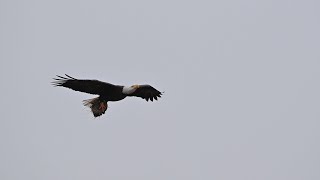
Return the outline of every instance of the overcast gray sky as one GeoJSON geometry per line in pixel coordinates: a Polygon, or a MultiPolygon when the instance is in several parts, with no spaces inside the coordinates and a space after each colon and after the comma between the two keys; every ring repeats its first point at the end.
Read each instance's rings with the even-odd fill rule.
{"type": "Polygon", "coordinates": [[[170,0],[155,1],[51,0],[0,0],[0,77],[1,83],[0,106],[0,180],[68,180],[135,179],[140,180],[211,179],[224,180],[320,180],[320,87],[319,83],[320,71],[320,0],[261,0],[194,1],[170,0]],[[53,88],[50,83],[53,77],[65,73],[78,78],[98,79],[116,84],[130,85],[138,83],[147,83],[166,93],[159,101],[151,103],[138,98],[129,98],[117,103],[110,103],[106,114],[95,120],[89,110],[83,106],[81,101],[94,96],[62,88],[53,88]]]}

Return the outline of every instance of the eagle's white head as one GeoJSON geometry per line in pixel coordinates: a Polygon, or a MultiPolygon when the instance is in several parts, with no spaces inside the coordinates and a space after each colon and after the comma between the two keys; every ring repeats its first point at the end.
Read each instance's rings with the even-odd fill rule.
{"type": "Polygon", "coordinates": [[[130,86],[124,86],[122,92],[124,94],[128,95],[133,93],[141,86],[139,85],[134,85],[130,86]]]}

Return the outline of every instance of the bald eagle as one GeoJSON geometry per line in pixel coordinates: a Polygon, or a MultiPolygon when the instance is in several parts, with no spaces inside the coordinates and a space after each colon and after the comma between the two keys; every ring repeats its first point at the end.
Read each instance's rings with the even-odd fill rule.
{"type": "Polygon", "coordinates": [[[108,83],[96,80],[87,80],[77,79],[65,74],[66,77],[58,76],[57,74],[57,78],[53,78],[55,81],[51,83],[55,86],[60,86],[72,89],[73,90],[91,94],[100,95],[97,97],[92,99],[84,100],[84,105],[90,108],[95,118],[96,117],[101,116],[107,110],[108,106],[107,101],[118,101],[122,100],[128,96],[133,96],[140,97],[146,100],[146,101],[151,100],[151,101],[156,100],[161,97],[162,93],[153,87],[149,85],[137,85],[127,86],[115,85],[108,83]]]}

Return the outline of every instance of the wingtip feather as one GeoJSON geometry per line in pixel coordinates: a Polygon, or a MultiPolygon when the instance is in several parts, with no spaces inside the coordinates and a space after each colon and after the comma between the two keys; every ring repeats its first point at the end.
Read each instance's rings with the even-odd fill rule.
{"type": "Polygon", "coordinates": [[[66,74],[64,75],[67,76],[67,77],[72,79],[75,80],[76,80],[76,79],[66,74]]]}

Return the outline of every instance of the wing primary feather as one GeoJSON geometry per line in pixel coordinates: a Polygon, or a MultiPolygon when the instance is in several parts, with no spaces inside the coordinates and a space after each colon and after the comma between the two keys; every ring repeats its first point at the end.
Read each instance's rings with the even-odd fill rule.
{"type": "Polygon", "coordinates": [[[53,78],[54,80],[61,81],[61,79],[55,78],[53,78]]]}
{"type": "Polygon", "coordinates": [[[68,79],[68,78],[57,75],[57,77],[61,78],[62,79],[68,79]]]}
{"type": "Polygon", "coordinates": [[[76,80],[76,79],[66,74],[65,73],[66,76],[74,80],[76,80]]]}

